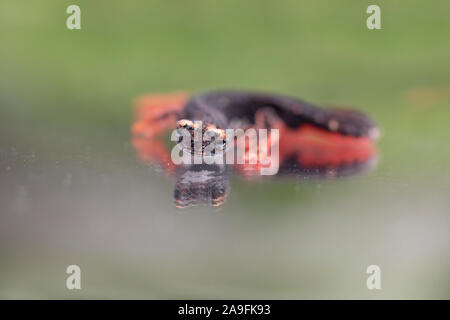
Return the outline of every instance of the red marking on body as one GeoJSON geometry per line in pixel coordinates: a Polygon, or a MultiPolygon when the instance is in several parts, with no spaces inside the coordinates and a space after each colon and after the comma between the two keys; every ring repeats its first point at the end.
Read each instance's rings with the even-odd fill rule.
{"type": "Polygon", "coordinates": [[[280,160],[295,154],[299,164],[305,167],[335,167],[356,162],[362,163],[372,157],[376,154],[376,149],[373,141],[366,137],[360,137],[348,136],[326,130],[309,124],[305,124],[294,130],[286,128],[280,131],[280,160]]]}
{"type": "Polygon", "coordinates": [[[176,92],[178,93],[166,94],[151,94],[142,96],[136,100],[135,106],[136,110],[136,120],[133,124],[131,130],[133,135],[147,138],[156,136],[166,131],[175,127],[179,112],[181,112],[185,106],[185,104],[190,95],[186,92],[176,92]]]}
{"type": "MultiPolygon", "coordinates": [[[[280,166],[285,160],[295,157],[299,165],[305,168],[331,168],[354,163],[363,163],[376,155],[376,148],[374,142],[366,137],[362,137],[346,136],[342,134],[323,129],[310,124],[305,124],[295,129],[288,127],[280,120],[272,124],[274,129],[279,129],[279,162],[280,166]]],[[[235,166],[244,174],[250,176],[259,173],[263,163],[269,163],[270,157],[266,159],[259,159],[259,150],[253,150],[249,150],[248,145],[244,146],[246,163],[241,165],[235,166]],[[249,158],[257,158],[257,164],[248,164],[249,158]]],[[[268,132],[268,147],[270,151],[270,129],[268,132]]],[[[263,167],[269,167],[269,164],[263,167]]]]}
{"type": "Polygon", "coordinates": [[[152,162],[158,164],[168,173],[173,173],[176,167],[171,159],[170,154],[162,140],[161,135],[168,130],[175,128],[179,113],[182,111],[189,96],[187,92],[179,92],[170,94],[151,94],[142,96],[136,100],[135,107],[136,119],[132,126],[131,131],[133,135],[132,143],[138,153],[139,158],[145,162],[152,162]]]}

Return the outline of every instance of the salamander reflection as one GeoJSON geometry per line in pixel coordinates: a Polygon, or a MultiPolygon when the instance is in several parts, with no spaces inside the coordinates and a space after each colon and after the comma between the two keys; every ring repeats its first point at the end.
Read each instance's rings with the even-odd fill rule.
{"type": "MultiPolygon", "coordinates": [[[[213,206],[219,206],[225,203],[230,190],[229,174],[237,174],[247,179],[254,179],[258,177],[269,182],[274,176],[259,176],[259,165],[209,165],[205,164],[197,165],[174,165],[170,157],[171,145],[165,143],[164,133],[175,128],[177,117],[177,112],[181,109],[186,98],[185,93],[170,95],[146,96],[137,101],[137,118],[132,127],[132,142],[141,160],[147,163],[151,163],[161,168],[168,174],[175,177],[174,196],[174,205],[181,208],[203,204],[213,206]]],[[[297,129],[293,130],[285,126],[281,120],[270,126],[279,129],[280,136],[279,145],[279,171],[275,177],[286,176],[293,176],[300,179],[324,179],[337,178],[359,174],[373,168],[376,163],[377,153],[374,142],[368,139],[345,136],[306,124],[297,129]]]]}

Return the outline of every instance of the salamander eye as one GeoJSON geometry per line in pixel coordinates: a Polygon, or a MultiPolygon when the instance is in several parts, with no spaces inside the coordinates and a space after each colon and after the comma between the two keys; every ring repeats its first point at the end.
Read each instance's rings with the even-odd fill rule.
{"type": "Polygon", "coordinates": [[[185,128],[189,129],[193,128],[193,122],[189,120],[185,119],[184,119],[177,121],[177,127],[180,128],[185,128]]]}

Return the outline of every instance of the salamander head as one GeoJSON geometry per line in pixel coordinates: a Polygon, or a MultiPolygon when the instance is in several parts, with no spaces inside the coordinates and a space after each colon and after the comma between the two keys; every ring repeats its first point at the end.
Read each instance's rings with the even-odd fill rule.
{"type": "Polygon", "coordinates": [[[226,140],[226,134],[224,129],[220,128],[213,124],[200,121],[194,121],[187,119],[182,119],[178,121],[177,120],[176,129],[179,135],[179,144],[183,139],[183,149],[187,150],[191,153],[203,153],[206,147],[214,143],[215,145],[210,147],[211,153],[216,155],[217,151],[225,150],[226,140]],[[201,150],[195,150],[195,139],[201,139],[199,146],[201,145],[201,150]]]}

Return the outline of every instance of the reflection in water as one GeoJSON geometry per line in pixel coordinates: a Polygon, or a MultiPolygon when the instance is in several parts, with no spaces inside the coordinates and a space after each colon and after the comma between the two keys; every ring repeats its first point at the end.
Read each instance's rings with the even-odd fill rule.
{"type": "MultiPolygon", "coordinates": [[[[260,176],[261,164],[219,165],[175,165],[172,161],[170,155],[171,147],[165,144],[164,133],[175,128],[176,122],[188,96],[184,93],[168,95],[150,95],[142,97],[137,103],[137,118],[132,127],[132,142],[141,160],[145,162],[154,164],[168,174],[175,176],[176,180],[174,188],[174,205],[180,208],[202,204],[214,206],[219,206],[225,203],[229,190],[229,174],[232,172],[240,175],[247,179],[253,179],[260,176]]],[[[280,133],[279,148],[279,170],[276,176],[293,176],[301,179],[310,178],[326,179],[350,176],[364,172],[374,167],[377,157],[377,152],[373,141],[366,138],[358,138],[335,133],[306,124],[294,129],[286,127],[281,120],[271,127],[278,128],[280,133]]],[[[246,159],[254,157],[244,145],[246,159]]]]}
{"type": "Polygon", "coordinates": [[[215,165],[194,165],[190,166],[182,166],[177,174],[177,178],[174,190],[174,203],[177,207],[181,208],[194,205],[203,204],[214,206],[221,206],[226,200],[229,189],[229,184],[228,173],[225,166],[215,165]]]}
{"type": "Polygon", "coordinates": [[[133,144],[137,151],[141,160],[145,162],[150,163],[161,169],[168,174],[176,177],[174,189],[174,205],[180,208],[202,204],[214,206],[221,206],[226,200],[229,189],[229,168],[225,165],[209,165],[205,164],[197,165],[181,165],[177,166],[171,161],[170,154],[162,139],[154,138],[133,138],[133,144]]]}

